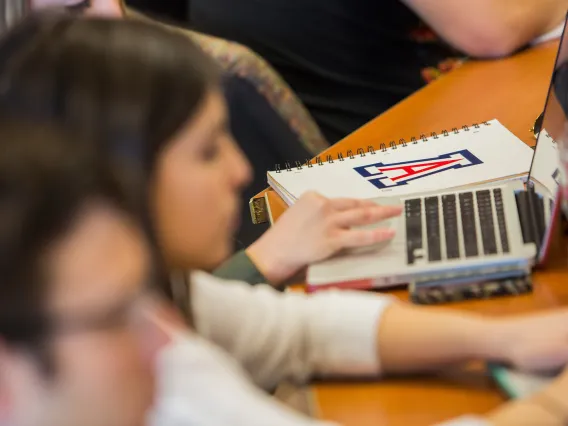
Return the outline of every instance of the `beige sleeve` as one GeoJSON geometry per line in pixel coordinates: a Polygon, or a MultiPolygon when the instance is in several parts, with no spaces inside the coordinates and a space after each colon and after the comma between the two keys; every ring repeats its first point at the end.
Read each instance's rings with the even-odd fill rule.
{"type": "Polygon", "coordinates": [[[315,295],[281,293],[265,285],[252,287],[241,282],[219,280],[205,273],[195,272],[191,276],[192,288],[191,299],[195,326],[199,334],[220,346],[232,355],[249,372],[256,383],[266,389],[270,389],[285,379],[298,383],[304,382],[314,376],[345,375],[376,375],[380,373],[379,357],[377,351],[377,331],[383,312],[393,299],[368,293],[342,292],[330,291],[315,295]]]}

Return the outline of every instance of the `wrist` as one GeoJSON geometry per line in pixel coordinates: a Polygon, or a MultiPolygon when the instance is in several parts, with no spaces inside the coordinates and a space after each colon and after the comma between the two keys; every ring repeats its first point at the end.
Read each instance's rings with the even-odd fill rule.
{"type": "Polygon", "coordinates": [[[485,320],[486,322],[486,333],[483,346],[484,349],[483,358],[488,361],[517,365],[519,356],[519,344],[523,336],[518,334],[524,332],[524,329],[518,325],[515,319],[507,318],[489,318],[485,320]]]}
{"type": "Polygon", "coordinates": [[[484,317],[477,317],[477,326],[473,328],[472,338],[470,345],[474,358],[491,362],[506,362],[510,360],[508,352],[510,346],[508,342],[511,340],[505,323],[501,321],[484,317]]]}
{"type": "Polygon", "coordinates": [[[285,258],[282,250],[274,249],[275,246],[265,239],[266,233],[246,250],[247,255],[260,272],[272,285],[277,286],[296,273],[299,268],[289,265],[285,258]]]}

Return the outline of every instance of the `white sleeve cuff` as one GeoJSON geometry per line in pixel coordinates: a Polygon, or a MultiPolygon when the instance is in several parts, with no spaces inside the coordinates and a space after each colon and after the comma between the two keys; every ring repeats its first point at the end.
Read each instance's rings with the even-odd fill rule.
{"type": "Polygon", "coordinates": [[[395,299],[389,296],[341,291],[329,291],[313,296],[317,304],[322,303],[324,309],[317,310],[322,317],[315,319],[314,324],[318,329],[312,334],[312,338],[320,341],[312,346],[319,349],[316,364],[317,374],[326,376],[335,375],[365,376],[372,375],[377,375],[381,373],[380,356],[378,349],[378,331],[382,317],[387,307],[392,304],[395,299]]]}

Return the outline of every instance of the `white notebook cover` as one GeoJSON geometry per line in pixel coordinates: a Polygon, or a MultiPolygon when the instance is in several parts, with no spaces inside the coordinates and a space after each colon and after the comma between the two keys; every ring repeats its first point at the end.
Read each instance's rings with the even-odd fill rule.
{"type": "Polygon", "coordinates": [[[417,139],[415,143],[408,141],[405,146],[399,144],[395,150],[391,145],[373,153],[355,153],[351,158],[344,153],[344,161],[334,159],[333,163],[315,164],[311,167],[291,167],[278,172],[268,172],[268,182],[290,205],[306,191],[316,191],[329,198],[349,197],[356,198],[374,198],[383,196],[406,195],[426,191],[461,187],[489,181],[505,180],[517,177],[526,178],[532,160],[533,150],[520,140],[495,119],[487,123],[453,130],[425,138],[417,139]]]}

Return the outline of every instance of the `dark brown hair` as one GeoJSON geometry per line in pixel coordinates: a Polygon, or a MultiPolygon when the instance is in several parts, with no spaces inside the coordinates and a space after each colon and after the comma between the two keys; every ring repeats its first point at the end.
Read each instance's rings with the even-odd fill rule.
{"type": "Polygon", "coordinates": [[[164,26],[141,21],[86,18],[50,13],[32,16],[10,31],[0,46],[0,84],[0,108],[26,120],[56,122],[94,148],[97,154],[121,170],[125,167],[132,172],[124,179],[132,183],[132,193],[142,188],[146,206],[144,223],[156,242],[150,215],[148,197],[156,164],[161,152],[185,123],[189,121],[197,111],[209,90],[218,85],[220,74],[218,68],[186,35],[164,26]]]}
{"type": "Polygon", "coordinates": [[[113,171],[92,157],[92,150],[85,150],[86,144],[72,143],[69,135],[56,126],[44,124],[31,126],[29,122],[20,122],[0,116],[0,339],[10,345],[26,347],[39,357],[45,368],[47,348],[45,343],[48,339],[51,325],[49,317],[45,311],[50,285],[46,262],[46,256],[51,246],[66,237],[79,214],[93,202],[104,203],[129,216],[136,222],[138,215],[138,206],[130,203],[122,182],[113,171]]]}

